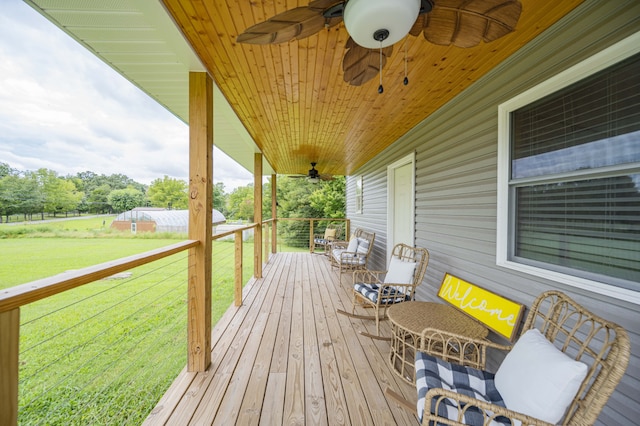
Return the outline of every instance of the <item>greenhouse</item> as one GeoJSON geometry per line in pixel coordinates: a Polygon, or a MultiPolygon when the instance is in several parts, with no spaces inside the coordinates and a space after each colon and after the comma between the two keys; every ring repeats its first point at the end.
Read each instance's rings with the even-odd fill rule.
{"type": "MultiPolygon", "coordinates": [[[[137,208],[119,214],[111,224],[111,228],[122,230],[131,230],[132,233],[143,232],[159,232],[188,233],[189,214],[189,210],[174,210],[147,208],[137,208]]],[[[214,226],[225,223],[226,219],[222,213],[214,209],[212,211],[212,222],[214,226]]]]}

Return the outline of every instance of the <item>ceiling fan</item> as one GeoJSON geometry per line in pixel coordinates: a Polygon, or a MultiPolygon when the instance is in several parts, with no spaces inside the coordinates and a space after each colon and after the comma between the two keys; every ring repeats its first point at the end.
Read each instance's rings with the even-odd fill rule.
{"type": "Polygon", "coordinates": [[[333,179],[332,175],[320,174],[315,167],[317,163],[311,161],[311,168],[306,175],[291,175],[288,177],[295,178],[307,178],[310,182],[315,183],[319,182],[321,180],[325,181],[329,181],[333,179]]]}
{"type": "MultiPolygon", "coordinates": [[[[520,17],[522,6],[518,0],[311,0],[309,5],[288,10],[250,27],[237,37],[237,42],[255,44],[275,44],[308,37],[343,21],[350,36],[346,44],[347,51],[343,59],[344,81],[354,86],[359,86],[375,77],[385,65],[393,50],[392,45],[407,35],[418,36],[421,32],[427,41],[439,45],[452,45],[465,48],[477,46],[481,41],[491,42],[513,31],[520,17]]],[[[409,83],[405,76],[405,84],[409,83]]]]}

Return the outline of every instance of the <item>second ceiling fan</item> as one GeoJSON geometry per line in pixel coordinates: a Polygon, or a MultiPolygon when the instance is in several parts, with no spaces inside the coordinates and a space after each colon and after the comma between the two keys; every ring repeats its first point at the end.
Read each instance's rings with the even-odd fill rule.
{"type": "Polygon", "coordinates": [[[333,180],[333,177],[331,175],[321,174],[319,172],[316,168],[317,163],[313,162],[309,164],[311,164],[311,168],[306,175],[291,175],[288,177],[297,178],[307,178],[311,182],[315,183],[321,181],[319,180],[328,181],[333,180]]]}
{"type": "Polygon", "coordinates": [[[308,5],[288,10],[250,27],[237,37],[237,42],[255,44],[274,44],[303,39],[344,21],[349,36],[342,64],[344,81],[354,86],[359,86],[375,77],[381,70],[393,51],[393,44],[408,35],[417,36],[422,33],[427,41],[439,45],[453,45],[465,48],[477,46],[481,41],[491,42],[513,31],[520,17],[522,6],[518,0],[329,0],[312,0],[308,5]]]}

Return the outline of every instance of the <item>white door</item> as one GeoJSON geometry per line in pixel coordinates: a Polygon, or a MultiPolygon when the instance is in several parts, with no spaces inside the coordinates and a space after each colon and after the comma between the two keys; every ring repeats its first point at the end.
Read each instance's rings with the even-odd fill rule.
{"type": "Polygon", "coordinates": [[[388,166],[388,226],[387,241],[388,259],[394,246],[399,243],[404,243],[413,246],[414,242],[415,212],[414,202],[415,198],[415,158],[414,153],[388,166]]]}

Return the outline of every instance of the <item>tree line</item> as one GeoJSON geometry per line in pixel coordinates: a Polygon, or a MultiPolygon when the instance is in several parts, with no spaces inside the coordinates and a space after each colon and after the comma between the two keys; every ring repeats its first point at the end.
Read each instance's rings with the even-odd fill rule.
{"type": "MultiPolygon", "coordinates": [[[[149,186],[137,182],[123,174],[105,175],[87,171],[73,175],[61,176],[53,170],[42,168],[35,171],[22,171],[12,168],[8,163],[0,163],[0,222],[9,221],[11,216],[20,215],[25,220],[32,220],[35,214],[43,219],[46,214],[52,216],[75,214],[110,214],[123,212],[138,207],[156,207],[172,209],[188,209],[188,183],[184,181],[166,176],[153,180],[149,186]]],[[[343,177],[313,185],[305,179],[291,179],[283,177],[278,179],[277,197],[280,208],[278,215],[282,217],[345,217],[345,182],[343,177]]],[[[222,213],[227,219],[253,221],[253,184],[236,188],[227,194],[223,183],[217,181],[214,185],[213,196],[214,208],[222,213]]],[[[271,178],[264,185],[263,209],[265,218],[271,218],[271,178]]]]}

